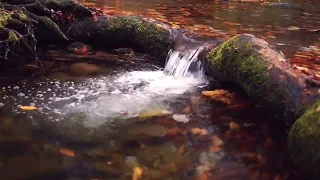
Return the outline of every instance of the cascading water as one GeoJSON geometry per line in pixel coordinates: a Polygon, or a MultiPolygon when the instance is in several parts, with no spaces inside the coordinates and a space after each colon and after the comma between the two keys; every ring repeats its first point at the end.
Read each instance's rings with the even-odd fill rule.
{"type": "MultiPolygon", "coordinates": [[[[198,86],[205,83],[203,72],[202,62],[198,60],[198,56],[204,48],[205,43],[181,36],[176,46],[168,54],[166,65],[163,71],[156,69],[152,71],[148,70],[130,71],[124,72],[115,71],[116,75],[107,75],[91,78],[85,78],[79,82],[61,82],[57,80],[38,81],[35,85],[29,86],[29,83],[18,85],[14,89],[10,87],[3,88],[3,92],[11,92],[11,96],[6,96],[0,103],[8,103],[9,100],[16,107],[22,105],[33,105],[37,106],[39,111],[48,115],[49,119],[57,120],[66,116],[71,113],[78,113],[85,114],[88,124],[95,126],[116,117],[123,116],[128,117],[137,115],[142,111],[157,109],[168,109],[168,101],[172,101],[178,96],[180,96],[187,91],[191,91],[198,86]]],[[[19,113],[19,107],[15,110],[19,113]]]]}
{"type": "Polygon", "coordinates": [[[190,49],[188,53],[184,55],[180,52],[178,51],[172,50],[168,53],[168,57],[165,68],[164,67],[164,72],[166,75],[177,76],[190,76],[192,75],[199,78],[203,76],[203,69],[202,62],[198,60],[198,55],[199,53],[202,49],[202,47],[195,49],[190,49]],[[191,71],[190,68],[193,67],[191,71]]]}
{"type": "Polygon", "coordinates": [[[204,49],[205,51],[206,46],[210,44],[210,42],[204,41],[198,41],[191,37],[187,37],[187,34],[181,34],[174,48],[170,50],[168,54],[164,71],[165,74],[171,76],[176,76],[180,77],[185,76],[192,76],[198,78],[203,78],[204,74],[204,70],[203,61],[199,60],[199,55],[204,49]]]}

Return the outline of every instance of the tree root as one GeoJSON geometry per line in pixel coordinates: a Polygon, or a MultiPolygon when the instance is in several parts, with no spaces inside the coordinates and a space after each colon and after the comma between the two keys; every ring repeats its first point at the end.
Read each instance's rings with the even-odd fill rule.
{"type": "Polygon", "coordinates": [[[5,0],[0,2],[0,63],[9,60],[13,59],[16,61],[20,60],[26,63],[34,62],[37,64],[41,64],[36,54],[37,50],[37,44],[41,41],[49,42],[53,40],[57,40],[63,42],[69,42],[70,40],[60,29],[57,23],[67,23],[78,18],[92,15],[92,11],[86,7],[72,0],[5,0]]]}

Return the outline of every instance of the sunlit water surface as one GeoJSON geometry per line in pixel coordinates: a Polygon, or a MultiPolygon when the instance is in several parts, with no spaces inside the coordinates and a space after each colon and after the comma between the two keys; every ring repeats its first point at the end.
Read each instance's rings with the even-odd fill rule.
{"type": "Polygon", "coordinates": [[[217,37],[225,40],[236,34],[243,33],[250,33],[269,42],[284,53],[288,58],[293,56],[295,52],[301,48],[307,48],[312,45],[320,48],[320,8],[318,0],[265,0],[263,4],[258,0],[249,0],[245,1],[235,0],[168,0],[79,0],[90,7],[97,7],[108,14],[139,14],[157,19],[170,24],[178,28],[185,28],[207,36],[217,37]]]}

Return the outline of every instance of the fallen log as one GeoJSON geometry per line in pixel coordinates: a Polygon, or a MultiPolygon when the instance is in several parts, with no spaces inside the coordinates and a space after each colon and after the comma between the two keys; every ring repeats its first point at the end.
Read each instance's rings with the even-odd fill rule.
{"type": "Polygon", "coordinates": [[[310,84],[309,81],[310,77],[305,75],[298,70],[293,69],[290,64],[286,60],[283,55],[272,49],[270,45],[265,41],[249,34],[242,34],[233,37],[215,49],[211,50],[208,54],[207,59],[207,74],[216,78],[221,82],[230,82],[238,84],[247,94],[251,99],[253,101],[265,108],[276,119],[284,119],[289,128],[299,116],[301,116],[305,109],[315,103],[319,98],[319,86],[315,84],[310,84]]]}
{"type": "Polygon", "coordinates": [[[242,34],[233,37],[208,53],[207,58],[207,68],[206,73],[222,82],[231,82],[240,86],[248,95],[252,100],[265,109],[277,120],[284,120],[288,128],[292,127],[289,136],[289,141],[288,146],[290,154],[293,160],[307,176],[312,179],[317,179],[320,174],[318,170],[320,163],[319,151],[320,147],[319,143],[320,137],[319,129],[320,129],[320,100],[319,86],[316,81],[310,81],[311,77],[306,75],[298,70],[293,69],[289,63],[285,59],[283,55],[272,49],[268,43],[249,34],[242,34]]]}
{"type": "Polygon", "coordinates": [[[111,49],[122,47],[134,47],[135,50],[145,52],[159,60],[164,62],[169,51],[179,32],[167,25],[157,21],[139,16],[119,16],[113,17],[101,16],[95,17],[86,17],[80,21],[74,21],[69,24],[61,26],[63,31],[65,31],[67,36],[75,40],[84,42],[100,48],[111,49]]]}

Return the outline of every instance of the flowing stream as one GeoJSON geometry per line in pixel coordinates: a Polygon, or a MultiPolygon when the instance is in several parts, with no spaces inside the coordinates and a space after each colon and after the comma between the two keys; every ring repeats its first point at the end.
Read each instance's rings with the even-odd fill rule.
{"type": "MultiPolygon", "coordinates": [[[[0,175],[6,179],[131,179],[134,168],[143,167],[145,179],[179,179],[183,180],[196,178],[233,179],[247,179],[254,176],[272,179],[278,176],[293,179],[297,177],[285,151],[285,143],[282,138],[273,139],[278,136],[276,129],[267,129],[270,125],[258,109],[247,108],[236,111],[224,103],[210,101],[201,95],[201,91],[222,88],[219,84],[209,83],[203,72],[203,63],[198,55],[207,43],[191,41],[193,43],[180,42],[168,54],[166,65],[163,69],[147,63],[125,67],[113,68],[104,67],[108,73],[92,77],[82,77],[70,76],[69,80],[58,79],[51,76],[21,78],[17,81],[8,81],[0,90],[1,115],[0,138],[0,175]],[[32,111],[21,110],[21,106],[33,106],[38,108],[32,111]]],[[[237,89],[229,88],[230,91],[241,97],[237,89]]]]}

